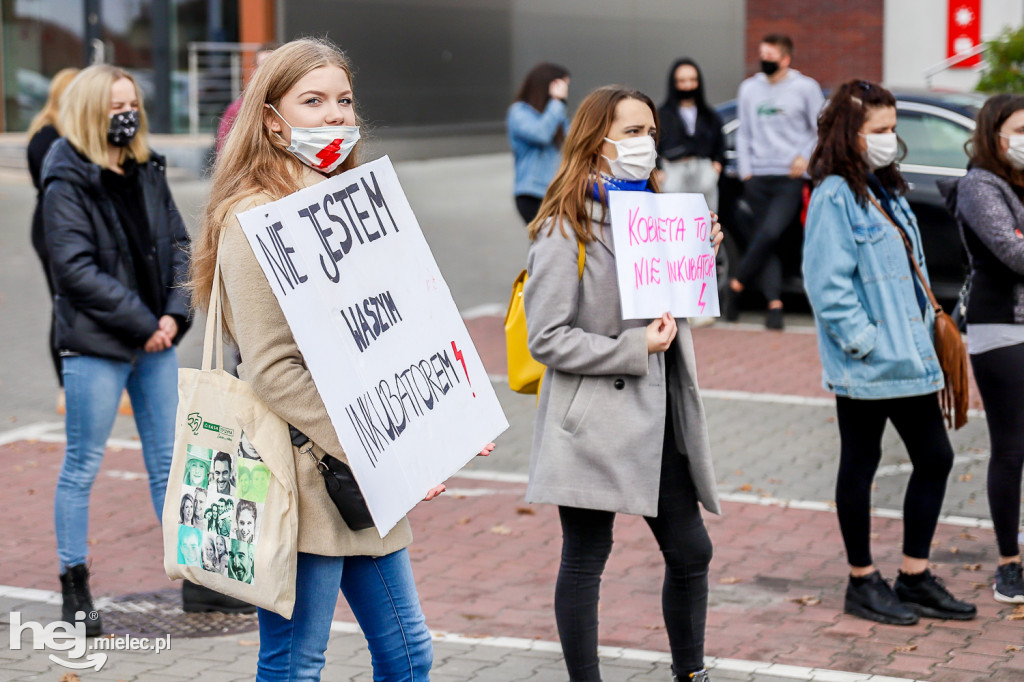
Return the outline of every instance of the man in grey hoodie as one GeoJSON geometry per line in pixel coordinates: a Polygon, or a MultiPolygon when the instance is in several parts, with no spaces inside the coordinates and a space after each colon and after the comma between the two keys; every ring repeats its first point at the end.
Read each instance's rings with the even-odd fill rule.
{"type": "Polygon", "coordinates": [[[777,247],[782,234],[800,210],[806,169],[817,140],[817,117],[824,103],[821,88],[816,81],[791,68],[793,45],[789,36],[770,33],[759,44],[761,72],[743,81],[738,92],[739,125],[736,146],[739,173],[744,182],[744,197],[753,212],[754,223],[747,250],[729,286],[723,308],[726,319],[735,320],[737,316],[736,300],[739,294],[760,275],[760,286],[768,302],[766,328],[783,329],[781,291],[782,269],[777,247]]]}

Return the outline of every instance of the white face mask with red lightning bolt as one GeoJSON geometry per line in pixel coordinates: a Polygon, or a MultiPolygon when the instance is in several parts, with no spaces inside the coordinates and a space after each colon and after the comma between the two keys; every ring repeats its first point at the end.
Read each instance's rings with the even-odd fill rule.
{"type": "Polygon", "coordinates": [[[341,125],[310,128],[295,127],[288,123],[271,103],[270,107],[291,130],[291,141],[286,150],[292,153],[303,163],[325,174],[329,174],[344,161],[360,138],[359,127],[341,125]]]}

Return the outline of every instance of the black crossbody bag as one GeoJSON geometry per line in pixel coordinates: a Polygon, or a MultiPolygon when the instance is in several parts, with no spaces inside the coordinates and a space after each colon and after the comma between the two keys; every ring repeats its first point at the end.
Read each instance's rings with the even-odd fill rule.
{"type": "Polygon", "coordinates": [[[305,434],[289,424],[289,428],[292,444],[302,453],[308,454],[314,462],[318,470],[323,477],[329,495],[346,525],[354,532],[374,527],[370,512],[349,466],[345,463],[326,453],[319,459],[312,453],[313,443],[305,434]]]}

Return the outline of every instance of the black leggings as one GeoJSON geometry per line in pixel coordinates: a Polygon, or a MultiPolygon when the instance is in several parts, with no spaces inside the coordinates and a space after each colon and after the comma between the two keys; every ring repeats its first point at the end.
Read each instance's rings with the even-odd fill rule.
{"type": "MultiPolygon", "coordinates": [[[[664,447],[659,495],[658,517],[645,517],[661,549],[666,565],[662,596],[662,607],[675,669],[681,676],[703,668],[703,651],[708,593],[708,568],[712,554],[712,546],[697,505],[696,491],[688,470],[687,458],[678,452],[674,445],[664,447]]],[[[563,548],[555,595],[555,614],[565,660],[572,682],[601,681],[598,661],[598,601],[601,576],[612,547],[612,535],[615,513],[559,506],[563,535],[563,548]]],[[[666,427],[666,443],[673,443],[672,430],[666,427]]]]}
{"type": "Polygon", "coordinates": [[[761,289],[767,301],[780,300],[783,275],[781,262],[778,252],[778,245],[786,229],[798,215],[802,205],[803,179],[784,176],[755,176],[744,182],[743,197],[752,211],[754,224],[746,252],[738,266],[735,277],[746,287],[752,286],[756,277],[760,276],[761,289]]]}
{"type": "Polygon", "coordinates": [[[863,567],[873,564],[870,548],[870,523],[871,485],[881,458],[881,441],[886,422],[891,420],[906,447],[913,467],[904,498],[904,531],[903,554],[913,558],[924,559],[928,558],[954,456],[946,431],[936,393],[922,396],[875,400],[866,400],[837,397],[836,403],[841,442],[841,455],[836,487],[836,500],[839,522],[849,561],[852,566],[863,567]]]}
{"type": "Polygon", "coordinates": [[[1013,557],[1020,553],[1018,538],[1020,515],[1022,470],[1024,466],[1024,343],[970,356],[976,380],[987,416],[991,451],[988,469],[987,487],[990,509],[1001,557],[1013,557]]]}
{"type": "Polygon", "coordinates": [[[515,198],[516,208],[525,223],[529,224],[536,216],[542,202],[541,198],[528,195],[517,195],[515,198]]]}

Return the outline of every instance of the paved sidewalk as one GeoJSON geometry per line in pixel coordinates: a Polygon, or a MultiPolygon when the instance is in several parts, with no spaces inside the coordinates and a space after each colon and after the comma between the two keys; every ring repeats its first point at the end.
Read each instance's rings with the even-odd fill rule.
{"type": "MultiPolygon", "coordinates": [[[[987,518],[982,470],[987,438],[981,417],[952,436],[958,458],[944,512],[953,516],[938,528],[933,555],[934,568],[955,593],[979,604],[979,618],[966,624],[928,620],[909,628],[877,625],[841,614],[846,567],[831,502],[838,440],[830,398],[820,390],[814,336],[798,329],[780,335],[744,326],[719,325],[693,332],[726,514],[705,517],[715,545],[706,647],[715,680],[880,680],[884,676],[949,681],[1024,679],[1024,621],[1015,619],[1014,609],[993,602],[989,583],[997,552],[987,518]]],[[[512,424],[493,458],[479,458],[449,485],[449,492],[411,512],[416,539],[410,550],[428,623],[439,634],[434,680],[565,680],[554,624],[552,601],[560,543],[557,515],[552,507],[525,505],[523,467],[532,426],[533,399],[497,388],[512,424]]],[[[10,649],[6,613],[17,607],[47,623],[60,608],[23,589],[53,590],[57,587],[51,501],[63,449],[60,425],[25,430],[20,439],[0,445],[0,498],[8,501],[5,531],[0,537],[0,584],[20,589],[0,593],[0,679],[59,679],[63,671],[42,653],[10,649]]],[[[660,613],[661,557],[642,519],[619,516],[615,546],[602,587],[601,618],[606,680],[669,680],[667,643],[660,613]]],[[[109,448],[93,493],[91,545],[95,595],[109,598],[173,588],[162,573],[160,537],[138,451],[123,444],[109,448]]],[[[254,633],[173,641],[170,653],[113,652],[101,672],[79,672],[80,679],[188,679],[221,680],[252,679],[258,636],[254,633]]],[[[907,472],[903,447],[888,433],[875,501],[879,509],[873,525],[875,556],[885,575],[893,576],[899,560],[901,494],[907,472]]],[[[339,602],[324,679],[368,679],[369,662],[347,606],[339,602]]],[[[498,318],[480,317],[468,323],[491,376],[501,377],[504,362],[498,318]]]]}

